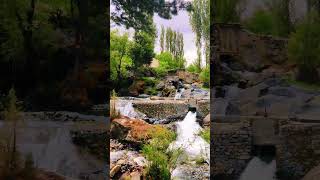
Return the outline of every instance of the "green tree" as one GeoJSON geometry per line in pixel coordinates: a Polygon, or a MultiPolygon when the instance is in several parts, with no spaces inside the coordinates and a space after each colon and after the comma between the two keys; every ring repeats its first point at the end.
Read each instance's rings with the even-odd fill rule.
{"type": "Polygon", "coordinates": [[[320,33],[319,35],[320,29],[320,19],[318,14],[312,11],[301,24],[297,26],[296,31],[291,36],[288,43],[288,51],[289,59],[292,60],[298,64],[299,71],[297,76],[298,80],[305,81],[311,83],[318,82],[320,78],[316,69],[320,64],[320,33]]]}
{"type": "Polygon", "coordinates": [[[275,32],[272,34],[283,37],[288,37],[290,33],[294,30],[294,28],[291,15],[293,2],[292,0],[272,0],[270,1],[266,1],[266,5],[268,9],[273,15],[273,20],[275,24],[274,29],[275,27],[275,32]]]}
{"type": "Polygon", "coordinates": [[[134,37],[134,41],[130,49],[130,57],[132,58],[135,68],[136,69],[137,69],[143,65],[148,64],[150,64],[154,55],[154,46],[156,35],[155,30],[156,32],[154,25],[153,27],[153,32],[151,33],[143,31],[136,31],[134,37]]]}
{"type": "Polygon", "coordinates": [[[246,28],[251,31],[255,33],[262,34],[272,35],[276,35],[276,31],[275,26],[276,26],[274,22],[274,16],[269,11],[263,10],[257,10],[253,15],[253,16],[248,19],[245,23],[246,28]]]}
{"type": "Polygon", "coordinates": [[[160,42],[160,49],[162,53],[165,49],[165,38],[164,40],[165,36],[165,30],[163,26],[161,26],[160,42]]]}
{"type": "Polygon", "coordinates": [[[213,21],[217,23],[235,23],[240,21],[240,15],[241,11],[239,9],[239,4],[244,1],[242,0],[214,0],[212,4],[214,10],[213,21]]]}
{"type": "Polygon", "coordinates": [[[115,0],[111,0],[112,4],[116,7],[114,12],[111,12],[111,19],[116,23],[120,25],[121,24],[128,28],[132,27],[136,30],[144,30],[148,32],[152,31],[152,21],[147,20],[152,18],[155,12],[161,17],[167,19],[171,19],[172,15],[178,15],[178,9],[184,8],[189,9],[188,7],[190,6],[187,2],[181,1],[167,2],[164,0],[141,0],[137,1],[115,0]]]}
{"type": "Polygon", "coordinates": [[[190,19],[190,23],[193,31],[195,32],[196,36],[197,56],[197,64],[201,69],[202,65],[202,53],[201,49],[204,49],[205,57],[205,65],[208,66],[210,61],[209,59],[210,51],[210,4],[209,0],[194,0],[192,3],[192,9],[189,14],[190,19]]]}
{"type": "Polygon", "coordinates": [[[132,43],[129,39],[127,32],[123,35],[119,35],[118,31],[111,31],[110,40],[110,56],[111,72],[110,76],[113,81],[116,82],[117,88],[119,88],[121,80],[122,80],[128,76],[128,69],[133,65],[132,60],[130,56],[129,51],[130,48],[132,43]]]}

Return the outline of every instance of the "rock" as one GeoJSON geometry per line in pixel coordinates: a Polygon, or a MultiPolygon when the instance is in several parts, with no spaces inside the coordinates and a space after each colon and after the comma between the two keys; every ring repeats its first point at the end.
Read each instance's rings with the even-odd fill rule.
{"type": "Polygon", "coordinates": [[[115,174],[118,173],[121,168],[121,166],[119,165],[115,165],[110,171],[110,177],[114,177],[115,174]]]}
{"type": "Polygon", "coordinates": [[[197,74],[186,71],[179,71],[178,70],[177,75],[179,78],[180,79],[182,79],[185,83],[190,84],[191,84],[198,81],[199,77],[197,74]]]}
{"type": "Polygon", "coordinates": [[[166,86],[162,91],[162,95],[166,97],[174,97],[176,90],[176,88],[172,85],[170,86],[166,86]]]}
{"type": "Polygon", "coordinates": [[[146,159],[143,157],[136,157],[138,158],[134,158],[133,160],[136,164],[137,163],[138,166],[145,167],[147,163],[146,159]]]}
{"type": "Polygon", "coordinates": [[[142,176],[142,173],[138,172],[139,171],[135,171],[130,173],[129,172],[124,174],[120,177],[120,180],[140,180],[142,176]]]}
{"type": "Polygon", "coordinates": [[[161,90],[165,88],[165,83],[162,81],[160,81],[156,86],[157,91],[158,90],[161,90]]]}
{"type": "Polygon", "coordinates": [[[309,171],[303,178],[302,180],[318,180],[320,176],[320,165],[317,166],[309,171]]]}
{"type": "Polygon", "coordinates": [[[192,85],[190,84],[184,84],[184,88],[187,89],[193,88],[192,87],[192,85]]]}
{"type": "Polygon", "coordinates": [[[151,96],[146,94],[145,94],[141,94],[137,97],[140,98],[149,98],[151,96]]]}
{"type": "Polygon", "coordinates": [[[224,98],[225,96],[225,89],[221,88],[223,87],[217,86],[215,90],[215,98],[224,98]]]}
{"type": "Polygon", "coordinates": [[[203,120],[203,125],[206,126],[210,127],[211,119],[210,118],[210,114],[208,114],[203,120]]]}
{"type": "Polygon", "coordinates": [[[294,91],[290,88],[289,87],[287,88],[278,87],[274,88],[273,87],[269,89],[269,94],[272,94],[278,96],[284,96],[290,98],[294,98],[295,96],[295,95],[294,91]]]}
{"type": "Polygon", "coordinates": [[[111,138],[121,140],[131,141],[131,142],[140,144],[141,143],[146,140],[150,138],[152,132],[153,126],[149,124],[142,120],[136,119],[121,118],[119,119],[114,119],[111,123],[111,128],[110,132],[111,138]]]}
{"type": "Polygon", "coordinates": [[[134,81],[132,85],[129,88],[129,94],[132,96],[137,96],[141,93],[143,93],[145,84],[145,82],[141,80],[137,80],[139,81],[134,81]]]}
{"type": "Polygon", "coordinates": [[[240,115],[241,113],[238,107],[239,107],[239,105],[232,102],[229,102],[229,103],[226,109],[226,113],[224,114],[229,115],[240,115]]]}

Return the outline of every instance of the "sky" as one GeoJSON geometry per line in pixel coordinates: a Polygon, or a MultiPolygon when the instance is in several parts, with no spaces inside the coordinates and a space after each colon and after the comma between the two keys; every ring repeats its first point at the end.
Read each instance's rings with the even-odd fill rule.
{"type": "Polygon", "coordinates": [[[160,18],[156,13],[154,16],[154,22],[157,28],[158,36],[158,37],[155,44],[155,52],[158,53],[160,52],[160,44],[159,39],[161,31],[162,24],[165,28],[168,27],[183,34],[184,40],[184,55],[187,62],[187,65],[191,64],[196,58],[197,55],[195,43],[195,35],[192,30],[191,26],[189,23],[189,16],[187,11],[182,10],[178,12],[178,15],[174,16],[172,16],[172,19],[166,19],[160,18]]]}
{"type": "MultiPolygon", "coordinates": [[[[186,64],[189,65],[194,61],[195,61],[197,54],[195,43],[195,33],[193,33],[191,26],[189,23],[189,15],[187,11],[183,10],[179,10],[177,15],[172,15],[172,19],[164,19],[160,17],[155,12],[153,19],[157,29],[157,34],[158,32],[157,38],[155,42],[155,52],[158,53],[160,52],[160,46],[159,39],[161,31],[161,26],[168,27],[183,34],[184,40],[184,56],[186,60],[186,64]]],[[[128,30],[123,27],[117,26],[113,23],[111,23],[111,29],[119,29],[120,33],[127,32],[131,35],[131,39],[132,38],[134,31],[132,28],[128,30]]],[[[114,10],[114,6],[113,7],[111,3],[110,11],[112,12],[114,10]]],[[[189,1],[193,1],[191,0],[186,0],[189,1]]]]}

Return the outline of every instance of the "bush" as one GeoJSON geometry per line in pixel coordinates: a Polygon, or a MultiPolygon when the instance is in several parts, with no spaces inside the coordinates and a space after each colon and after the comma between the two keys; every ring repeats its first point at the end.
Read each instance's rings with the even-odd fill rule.
{"type": "Polygon", "coordinates": [[[301,24],[296,27],[296,32],[292,34],[289,40],[288,45],[288,53],[289,59],[297,63],[299,71],[297,78],[299,80],[312,83],[316,82],[320,79],[317,72],[316,68],[320,66],[320,33],[319,35],[320,30],[320,26],[319,15],[316,13],[310,13],[307,17],[301,24]]]}
{"type": "Polygon", "coordinates": [[[186,70],[189,72],[194,73],[200,73],[201,71],[201,70],[196,63],[196,62],[188,66],[186,70]]]}
{"type": "Polygon", "coordinates": [[[147,166],[146,175],[147,179],[157,179],[170,180],[170,167],[172,167],[176,161],[177,157],[179,156],[179,152],[177,151],[171,151],[167,152],[168,146],[169,148],[170,143],[176,139],[176,135],[174,132],[167,129],[161,126],[156,126],[152,131],[151,135],[151,139],[148,143],[143,146],[142,151],[145,156],[149,161],[150,163],[148,167],[147,166]]]}
{"type": "Polygon", "coordinates": [[[111,97],[110,100],[111,98],[110,105],[110,117],[111,119],[115,119],[119,117],[120,117],[120,112],[116,109],[116,105],[117,95],[114,89],[111,93],[111,97]]]}
{"type": "Polygon", "coordinates": [[[200,135],[206,142],[210,143],[210,128],[206,128],[200,132],[200,135]]]}
{"type": "Polygon", "coordinates": [[[171,70],[173,70],[180,69],[184,67],[184,60],[182,59],[175,59],[171,53],[167,52],[162,52],[162,53],[157,55],[156,58],[159,62],[159,67],[155,68],[157,75],[162,76],[166,75],[167,72],[171,70]]]}
{"type": "Polygon", "coordinates": [[[245,27],[249,30],[255,33],[260,34],[273,35],[275,32],[275,24],[273,20],[274,16],[269,12],[264,10],[257,10],[251,18],[249,18],[245,24],[245,27]]]}
{"type": "Polygon", "coordinates": [[[211,68],[207,67],[203,69],[200,74],[200,80],[204,83],[204,87],[209,88],[210,84],[210,69],[211,68]]]}

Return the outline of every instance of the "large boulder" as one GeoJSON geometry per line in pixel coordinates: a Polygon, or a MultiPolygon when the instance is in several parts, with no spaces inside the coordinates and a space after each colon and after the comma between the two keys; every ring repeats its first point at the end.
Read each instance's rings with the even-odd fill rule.
{"type": "Polygon", "coordinates": [[[142,120],[136,119],[122,118],[118,118],[120,119],[115,119],[111,122],[111,126],[110,135],[112,139],[115,139],[128,141],[139,144],[150,138],[152,133],[152,129],[155,127],[151,125],[142,120]]]}
{"type": "Polygon", "coordinates": [[[178,70],[177,75],[179,78],[180,79],[182,79],[184,83],[191,84],[198,81],[199,80],[199,76],[197,74],[186,71],[179,71],[178,70]]]}
{"type": "Polygon", "coordinates": [[[145,82],[141,80],[136,80],[138,81],[134,81],[132,85],[129,88],[129,94],[132,96],[138,96],[139,94],[144,92],[144,90],[145,82]]]}
{"type": "Polygon", "coordinates": [[[320,165],[318,165],[318,166],[312,169],[304,176],[302,180],[318,180],[320,176],[320,165]]]}

